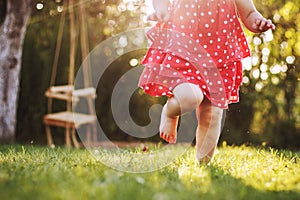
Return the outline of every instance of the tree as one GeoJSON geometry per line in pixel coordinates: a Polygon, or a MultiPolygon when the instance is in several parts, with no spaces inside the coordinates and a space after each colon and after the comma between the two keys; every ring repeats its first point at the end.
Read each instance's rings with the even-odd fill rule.
{"type": "Polygon", "coordinates": [[[228,122],[225,127],[225,131],[237,133],[234,137],[224,134],[229,141],[233,138],[240,137],[242,143],[248,141],[259,143],[263,142],[273,146],[282,147],[299,147],[300,131],[299,105],[300,85],[299,79],[300,53],[300,32],[296,30],[300,25],[299,20],[300,0],[288,1],[268,0],[262,1],[254,0],[255,4],[265,17],[272,19],[276,26],[276,31],[259,34],[254,34],[247,32],[252,52],[252,61],[245,67],[244,74],[244,84],[241,90],[241,103],[231,106],[231,113],[229,113],[228,122]]]}
{"type": "MultiPolygon", "coordinates": [[[[43,5],[41,9],[34,9],[27,27],[27,31],[24,43],[24,47],[20,85],[19,101],[17,115],[16,142],[25,143],[30,143],[45,144],[46,140],[44,132],[43,117],[47,112],[47,100],[44,95],[49,86],[57,36],[59,21],[63,11],[67,11],[64,5],[64,1],[42,1],[43,5]]],[[[87,30],[89,35],[89,42],[90,50],[92,50],[100,43],[113,35],[118,34],[127,30],[139,28],[145,26],[143,19],[146,14],[141,11],[146,9],[142,0],[131,1],[123,0],[108,0],[104,1],[100,0],[81,0],[85,9],[86,13],[87,30]]],[[[61,49],[58,64],[58,68],[55,85],[67,84],[69,66],[69,20],[67,16],[65,23],[61,49]]],[[[118,136],[118,130],[111,116],[110,105],[110,99],[111,94],[103,94],[101,91],[96,100],[97,107],[101,107],[99,115],[101,118],[101,123],[108,127],[108,131],[113,134],[118,136]]],[[[133,68],[129,64],[129,59],[124,57],[119,63],[115,62],[113,63],[120,68],[108,67],[116,70],[115,74],[123,74],[127,68],[133,68]]],[[[81,48],[79,41],[76,41],[76,54],[75,73],[82,63],[80,52],[81,48]]],[[[64,109],[65,104],[60,101],[53,102],[53,111],[59,111],[64,109]]],[[[64,141],[63,134],[59,134],[62,129],[55,129],[55,138],[58,144],[64,141]]],[[[74,9],[75,18],[78,19],[80,13],[78,4],[79,0],[72,0],[75,2],[74,9]]],[[[112,83],[110,77],[118,78],[119,77],[108,73],[106,83],[112,83]]],[[[121,47],[117,49],[120,52],[124,51],[121,47]]],[[[132,44],[130,39],[128,39],[128,45],[132,44]]],[[[136,58],[131,52],[130,56],[136,58]]],[[[112,86],[105,86],[109,88],[112,86]]]]}
{"type": "MultiPolygon", "coordinates": [[[[240,103],[231,105],[228,112],[222,136],[228,143],[237,144],[250,142],[256,144],[266,143],[273,146],[282,147],[299,147],[300,129],[300,43],[299,20],[300,0],[254,0],[255,5],[263,15],[273,20],[276,25],[276,30],[265,34],[254,34],[247,32],[252,52],[252,59],[249,66],[244,69],[244,84],[241,89],[240,95],[241,99],[240,103]]],[[[23,142],[45,143],[44,130],[42,119],[46,111],[46,99],[43,94],[48,89],[54,53],[58,24],[61,11],[62,1],[41,1],[44,5],[41,10],[35,9],[31,16],[24,44],[24,49],[18,111],[16,141],[23,142]]],[[[92,1],[84,1],[84,5],[88,14],[86,18],[88,23],[90,49],[92,49],[102,41],[114,35],[127,30],[146,26],[143,20],[146,10],[141,0],[94,0],[92,1]]],[[[120,131],[115,123],[110,110],[110,96],[115,82],[130,68],[129,61],[133,58],[139,60],[143,53],[133,53],[123,55],[110,66],[97,90],[101,91],[96,100],[96,109],[101,125],[106,126],[106,130],[113,139],[129,139],[120,135],[120,131]]],[[[130,109],[131,113],[137,113],[133,118],[137,123],[147,124],[149,118],[147,110],[149,106],[158,102],[158,98],[146,96],[134,98],[145,93],[137,93],[131,100],[133,106],[130,109]]],[[[68,64],[68,21],[66,21],[65,28],[64,42],[62,46],[57,79],[57,84],[63,84],[67,82],[68,64]]],[[[76,61],[76,67],[81,65],[80,54],[76,61]]],[[[1,20],[3,7],[0,0],[0,24],[1,20]]],[[[122,48],[116,47],[118,51],[122,52],[122,48]]],[[[77,47],[79,53],[80,49],[80,43],[77,47]]],[[[132,44],[129,37],[128,45],[132,44]]],[[[57,133],[55,137],[61,137],[57,133]]],[[[75,13],[78,13],[75,6],[75,13]]]]}
{"type": "Polygon", "coordinates": [[[0,28],[0,99],[0,142],[10,141],[10,142],[14,140],[15,131],[16,111],[18,95],[19,85],[19,77],[21,66],[22,50],[23,42],[26,31],[26,26],[32,10],[34,0],[8,0],[5,2],[2,1],[2,4],[6,4],[6,8],[4,21],[0,28]]]}

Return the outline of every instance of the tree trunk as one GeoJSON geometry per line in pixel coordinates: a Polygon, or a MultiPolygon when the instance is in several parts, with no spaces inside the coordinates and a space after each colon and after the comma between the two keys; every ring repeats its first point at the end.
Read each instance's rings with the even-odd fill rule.
{"type": "Polygon", "coordinates": [[[0,143],[6,142],[10,142],[14,141],[15,135],[16,114],[19,86],[19,76],[21,67],[21,63],[23,42],[26,30],[26,26],[32,10],[33,6],[33,0],[7,0],[6,15],[3,23],[0,28],[0,143]]]}

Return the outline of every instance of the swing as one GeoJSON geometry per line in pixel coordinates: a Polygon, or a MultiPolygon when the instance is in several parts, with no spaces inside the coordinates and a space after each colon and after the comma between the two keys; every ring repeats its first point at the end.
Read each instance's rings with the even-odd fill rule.
{"type": "MultiPolygon", "coordinates": [[[[76,30],[75,29],[74,5],[73,0],[68,0],[68,5],[64,4],[64,8],[68,8],[70,21],[70,45],[69,66],[68,85],[61,85],[55,86],[58,61],[62,41],[63,29],[65,19],[66,11],[62,12],[60,21],[54,60],[51,77],[50,86],[44,95],[48,98],[48,113],[44,117],[44,122],[46,129],[47,144],[50,146],[54,145],[51,133],[51,126],[53,126],[65,128],[65,145],[69,148],[72,146],[71,139],[75,147],[79,149],[80,145],[77,140],[75,128],[76,129],[86,124],[87,129],[86,136],[87,144],[92,144],[91,139],[91,132],[93,132],[93,141],[96,142],[96,116],[94,111],[92,102],[96,97],[96,92],[95,88],[91,87],[90,68],[89,66],[85,66],[83,71],[84,83],[84,88],[80,89],[74,89],[74,77],[75,55],[76,30]],[[72,112],[72,102],[74,107],[81,99],[85,99],[88,104],[89,113],[84,113],[72,112]],[[66,110],[53,113],[52,110],[53,99],[61,100],[66,102],[66,110]]],[[[79,0],[79,10],[80,14],[79,18],[80,28],[80,35],[82,59],[86,58],[88,53],[88,47],[85,17],[85,11],[81,2],[79,0]]]]}

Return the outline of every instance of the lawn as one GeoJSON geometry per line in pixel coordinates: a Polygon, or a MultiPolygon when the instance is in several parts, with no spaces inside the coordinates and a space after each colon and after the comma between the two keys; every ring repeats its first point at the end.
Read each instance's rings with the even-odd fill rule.
{"type": "MultiPolygon", "coordinates": [[[[273,199],[300,199],[300,153],[296,152],[275,150],[271,148],[244,146],[233,147],[225,145],[219,147],[213,160],[209,165],[195,162],[194,155],[194,148],[189,148],[185,153],[178,157],[171,163],[162,169],[144,173],[131,173],[115,170],[105,165],[84,149],[49,148],[45,147],[12,145],[14,146],[0,146],[0,199],[73,199],[128,200],[146,200],[209,199],[226,199],[230,200],[241,199],[273,199]]],[[[119,157],[126,159],[139,154],[150,155],[156,146],[149,146],[147,150],[136,148],[120,150],[111,157],[111,152],[99,150],[102,158],[107,158],[113,165],[120,161],[114,158],[119,157]]],[[[137,166],[144,166],[145,161],[131,163],[137,166]]],[[[173,150],[167,153],[174,153],[182,147],[174,146],[173,150]]]]}

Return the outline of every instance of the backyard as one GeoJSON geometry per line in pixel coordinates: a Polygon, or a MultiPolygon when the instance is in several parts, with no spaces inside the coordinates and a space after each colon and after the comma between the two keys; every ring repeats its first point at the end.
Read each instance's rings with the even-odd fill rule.
{"type": "MultiPolygon", "coordinates": [[[[248,199],[287,199],[291,200],[300,198],[300,162],[299,158],[300,152],[284,151],[269,148],[244,146],[228,146],[224,142],[210,164],[198,164],[194,158],[194,148],[189,148],[184,154],[162,169],[146,173],[128,173],[111,169],[94,157],[85,149],[72,149],[14,145],[14,146],[0,146],[0,191],[2,199],[103,199],[107,200],[146,199],[160,200],[171,199],[248,199]]],[[[128,157],[134,154],[148,154],[154,147],[150,147],[146,152],[138,148],[123,149],[118,156],[128,157]]],[[[110,162],[119,162],[110,158],[110,162]]],[[[174,151],[181,147],[174,146],[174,151]]],[[[134,165],[141,165],[144,163],[134,163],[134,165]]],[[[104,158],[109,152],[102,154],[104,158]]]]}
{"type": "MultiPolygon", "coordinates": [[[[194,111],[179,118],[177,144],[168,144],[160,138],[160,120],[162,108],[168,98],[148,95],[138,84],[141,73],[146,67],[142,64],[151,42],[145,33],[157,23],[147,20],[153,11],[152,0],[54,0],[49,1],[33,0],[0,0],[0,199],[46,199],[155,200],[207,199],[212,200],[261,200],[300,200],[300,19],[300,0],[252,0],[259,11],[277,27],[262,33],[253,33],[245,28],[245,43],[252,56],[242,60],[237,78],[244,83],[239,88],[239,95],[228,99],[240,101],[223,110],[220,119],[221,130],[213,132],[219,145],[210,163],[199,163],[195,158],[195,133],[198,123],[194,111]],[[113,148],[107,145],[118,144],[113,148]]],[[[203,121],[216,122],[213,118],[203,116],[203,121]]],[[[222,0],[224,5],[233,1],[222,0]]],[[[234,38],[229,32],[226,38],[234,38]]],[[[231,45],[224,45],[231,51],[231,45]]],[[[224,54],[228,51],[220,48],[224,54]]],[[[211,29],[206,35],[211,36],[211,29]]],[[[224,84],[229,81],[225,77],[224,84]]]]}

